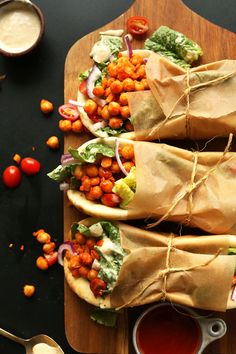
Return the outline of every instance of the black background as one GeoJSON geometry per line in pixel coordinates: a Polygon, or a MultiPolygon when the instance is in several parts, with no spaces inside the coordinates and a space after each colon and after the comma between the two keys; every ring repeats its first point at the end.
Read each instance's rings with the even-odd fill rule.
{"type": "MultiPolygon", "coordinates": [[[[45,174],[58,165],[60,156],[63,151],[63,136],[58,127],[58,115],[55,108],[55,112],[46,118],[39,110],[39,103],[42,98],[50,99],[56,107],[63,103],[64,63],[68,50],[78,39],[115,18],[126,10],[134,1],[127,0],[34,0],[35,4],[40,7],[45,17],[46,28],[44,37],[37,49],[24,57],[14,58],[0,57],[0,74],[7,74],[6,80],[0,84],[0,175],[6,166],[13,164],[12,158],[15,153],[39,159],[42,165],[41,174],[31,177],[23,176],[21,184],[16,190],[7,190],[0,179],[0,326],[26,339],[38,333],[45,333],[54,338],[67,354],[77,353],[69,347],[64,334],[63,294],[63,271],[59,266],[55,266],[45,273],[36,268],[35,260],[41,253],[41,247],[32,236],[33,231],[43,227],[59,244],[63,239],[63,200],[57,184],[52,182],[45,174]],[[50,135],[57,135],[61,141],[60,151],[50,151],[45,142],[50,135]],[[37,290],[35,296],[30,299],[25,298],[22,292],[25,283],[35,284],[37,290]],[[20,245],[24,245],[24,251],[20,250],[20,245]]],[[[236,0],[184,0],[185,4],[204,17],[215,23],[236,33],[236,0]]],[[[24,348],[0,336],[0,354],[24,354],[24,348]]]]}

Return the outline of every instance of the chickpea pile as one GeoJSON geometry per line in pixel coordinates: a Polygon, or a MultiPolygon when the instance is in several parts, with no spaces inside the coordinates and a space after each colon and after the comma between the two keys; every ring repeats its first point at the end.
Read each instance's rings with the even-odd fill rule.
{"type": "MultiPolygon", "coordinates": [[[[103,204],[110,207],[116,207],[121,203],[121,198],[116,194],[112,192],[113,187],[116,180],[124,177],[123,172],[122,174],[116,158],[107,157],[103,157],[96,163],[88,163],[81,166],[76,166],[73,174],[75,178],[81,182],[79,189],[82,192],[84,192],[86,199],[94,201],[99,201],[103,204]]],[[[131,169],[135,165],[134,156],[134,150],[133,145],[127,144],[119,149],[119,152],[123,166],[128,173],[131,169]]]]}
{"type": "Polygon", "coordinates": [[[107,70],[109,78],[103,78],[102,84],[94,87],[93,92],[95,96],[106,100],[107,103],[102,107],[97,104],[94,100],[88,99],[84,105],[84,109],[92,121],[105,120],[110,128],[117,130],[122,127],[129,131],[133,131],[133,127],[129,119],[130,113],[127,97],[127,92],[137,91],[141,91],[149,89],[148,83],[146,78],[144,58],[137,54],[133,54],[131,58],[124,56],[120,52],[118,59],[108,64],[107,70]]]}
{"type": "Polygon", "coordinates": [[[103,240],[92,237],[87,237],[78,232],[75,233],[75,238],[73,241],[73,247],[77,254],[72,254],[67,250],[65,256],[67,260],[69,268],[73,277],[77,278],[81,277],[87,279],[90,283],[90,288],[96,297],[102,295],[104,290],[106,290],[107,286],[106,282],[99,278],[98,275],[99,271],[93,268],[92,266],[95,260],[99,261],[100,257],[99,253],[95,250],[94,246],[102,246],[103,240]]]}

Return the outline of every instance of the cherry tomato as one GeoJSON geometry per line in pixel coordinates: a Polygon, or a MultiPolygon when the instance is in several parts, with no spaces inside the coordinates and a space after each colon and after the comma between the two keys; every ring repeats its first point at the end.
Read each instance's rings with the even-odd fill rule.
{"type": "Polygon", "coordinates": [[[140,16],[132,16],[134,17],[130,17],[127,21],[127,24],[128,32],[134,35],[141,35],[145,34],[148,30],[148,22],[147,18],[140,16]]]}
{"type": "Polygon", "coordinates": [[[105,205],[109,207],[118,207],[118,206],[120,203],[121,202],[121,198],[117,195],[113,193],[107,193],[103,195],[101,199],[101,202],[105,205]]]}
{"type": "Polygon", "coordinates": [[[69,104],[65,104],[61,106],[60,106],[58,110],[60,115],[65,119],[67,119],[71,121],[75,121],[79,117],[79,113],[76,107],[76,106],[69,104]]]}
{"type": "Polygon", "coordinates": [[[2,177],[4,184],[9,188],[15,188],[20,184],[21,180],[21,173],[18,167],[11,165],[12,166],[8,166],[4,171],[2,177]]]}
{"type": "Polygon", "coordinates": [[[26,157],[21,160],[20,166],[23,172],[27,175],[34,175],[38,173],[40,171],[41,165],[39,161],[35,159],[30,157],[26,157]]]}
{"type": "Polygon", "coordinates": [[[46,259],[48,263],[48,265],[49,267],[53,265],[57,262],[58,258],[58,252],[54,251],[56,252],[54,252],[50,254],[44,254],[44,256],[46,259]]]}
{"type": "Polygon", "coordinates": [[[93,293],[95,296],[96,297],[98,296],[102,296],[103,291],[106,290],[107,285],[106,284],[102,279],[98,278],[94,278],[90,283],[90,288],[93,293]]]}
{"type": "Polygon", "coordinates": [[[83,80],[80,84],[79,86],[79,90],[83,95],[87,96],[87,80],[83,80]]]}

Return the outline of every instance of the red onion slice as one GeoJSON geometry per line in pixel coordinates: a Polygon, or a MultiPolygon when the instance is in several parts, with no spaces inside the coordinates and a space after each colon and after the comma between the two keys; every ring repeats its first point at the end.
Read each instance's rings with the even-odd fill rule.
{"type": "Polygon", "coordinates": [[[84,103],[82,102],[77,101],[70,99],[69,102],[71,104],[79,107],[83,107],[84,105],[84,103]]]}
{"type": "Polygon", "coordinates": [[[63,166],[76,162],[76,160],[70,155],[72,154],[67,153],[69,154],[63,154],[61,157],[61,161],[60,161],[62,166],[63,166]]]}
{"type": "Polygon", "coordinates": [[[59,184],[59,187],[60,191],[67,191],[69,188],[69,184],[65,182],[63,182],[59,184]]]}
{"type": "Polygon", "coordinates": [[[115,141],[115,153],[117,162],[122,172],[123,172],[127,177],[128,173],[125,169],[120,158],[119,153],[119,142],[117,138],[115,141]]]}
{"type": "Polygon", "coordinates": [[[133,54],[131,42],[130,37],[128,34],[124,36],[124,40],[127,47],[128,54],[129,58],[131,58],[133,54]]]}
{"type": "Polygon", "coordinates": [[[64,263],[63,259],[64,255],[63,253],[68,250],[70,253],[75,254],[76,254],[76,252],[74,248],[73,243],[69,241],[67,241],[65,242],[59,246],[58,251],[58,263],[63,266],[64,264],[64,263]]]}
{"type": "Polygon", "coordinates": [[[87,93],[88,97],[94,100],[98,105],[102,107],[106,104],[106,100],[97,97],[93,94],[93,90],[95,85],[96,80],[100,78],[101,74],[102,74],[99,68],[95,65],[94,65],[88,77],[87,82],[87,93]]]}

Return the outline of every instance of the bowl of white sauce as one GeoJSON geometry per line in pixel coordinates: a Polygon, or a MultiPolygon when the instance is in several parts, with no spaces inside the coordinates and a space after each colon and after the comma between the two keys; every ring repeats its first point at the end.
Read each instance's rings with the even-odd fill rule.
{"type": "Polygon", "coordinates": [[[29,52],[37,46],[43,35],[45,26],[43,14],[39,8],[29,0],[3,0],[0,4],[0,54],[7,56],[20,56],[29,52]]]}

